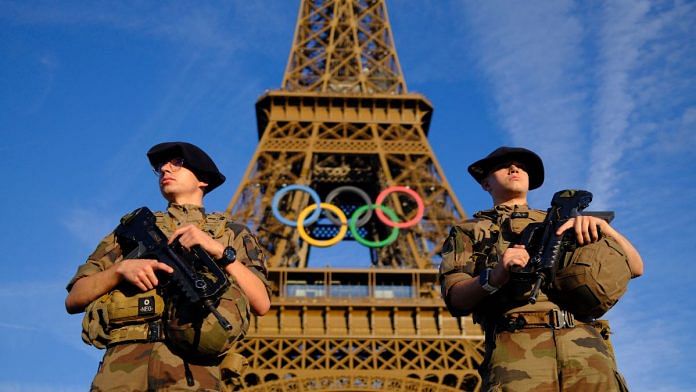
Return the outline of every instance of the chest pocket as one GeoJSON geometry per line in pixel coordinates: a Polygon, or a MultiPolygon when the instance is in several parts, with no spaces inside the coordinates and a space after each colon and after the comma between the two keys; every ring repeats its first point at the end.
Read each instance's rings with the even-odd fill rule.
{"type": "Polygon", "coordinates": [[[225,229],[227,222],[227,218],[222,214],[217,213],[213,213],[206,216],[206,220],[201,229],[205,232],[209,234],[213,239],[220,241],[224,240],[225,233],[225,229]]]}
{"type": "Polygon", "coordinates": [[[487,268],[494,268],[499,261],[499,257],[502,253],[497,247],[500,237],[500,227],[494,222],[487,221],[488,225],[477,234],[477,241],[474,242],[473,247],[473,252],[472,257],[475,263],[475,273],[478,275],[483,270],[487,268]]]}
{"type": "Polygon", "coordinates": [[[528,225],[528,224],[533,222],[527,217],[529,216],[525,213],[524,215],[518,216],[513,216],[506,220],[506,226],[507,231],[511,234],[519,237],[523,231],[528,225]]]}

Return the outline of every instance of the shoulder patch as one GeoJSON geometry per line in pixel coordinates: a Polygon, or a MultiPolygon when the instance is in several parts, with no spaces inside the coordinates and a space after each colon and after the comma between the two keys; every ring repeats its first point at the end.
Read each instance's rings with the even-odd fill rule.
{"type": "Polygon", "coordinates": [[[235,237],[239,235],[245,231],[250,232],[250,231],[245,225],[232,221],[227,221],[226,226],[229,229],[234,233],[235,237]]]}
{"type": "Polygon", "coordinates": [[[496,221],[498,216],[498,212],[494,209],[489,209],[491,210],[485,210],[479,211],[474,214],[474,218],[482,219],[486,219],[492,221],[496,221]]]}
{"type": "Polygon", "coordinates": [[[473,232],[477,230],[485,229],[489,229],[496,224],[495,222],[485,218],[475,218],[466,221],[460,225],[454,227],[464,232],[473,232]]]}

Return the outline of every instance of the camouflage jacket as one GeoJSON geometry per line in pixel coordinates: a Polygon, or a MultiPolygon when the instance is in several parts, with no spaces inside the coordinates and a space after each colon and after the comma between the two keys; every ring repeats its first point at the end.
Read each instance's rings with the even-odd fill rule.
{"type": "MultiPolygon", "coordinates": [[[[450,295],[451,288],[457,283],[479,275],[484,268],[494,268],[499,259],[511,244],[519,243],[521,233],[530,223],[543,221],[546,215],[544,211],[531,209],[526,205],[505,206],[499,205],[492,209],[474,213],[474,218],[452,228],[449,236],[442,247],[442,262],[440,266],[440,279],[443,298],[452,315],[457,316],[467,315],[465,312],[452,306],[450,295]]],[[[513,288],[506,285],[499,291],[483,300],[474,311],[474,320],[479,322],[487,315],[499,315],[505,313],[524,311],[541,311],[558,307],[547,300],[545,294],[540,294],[538,302],[532,306],[523,299],[519,288],[513,288]]]]}
{"type": "MultiPolygon", "coordinates": [[[[169,237],[177,228],[187,224],[193,224],[199,227],[223,245],[232,247],[236,250],[237,260],[246,266],[263,282],[270,298],[271,293],[265,265],[265,257],[255,237],[247,227],[227,220],[220,213],[206,214],[204,208],[193,205],[180,205],[172,203],[168,207],[166,212],[157,212],[157,226],[169,237]]],[[[107,269],[124,258],[113,231],[101,241],[95,250],[79,268],[66,287],[69,292],[74,283],[79,279],[107,269]]],[[[239,286],[234,277],[229,276],[232,285],[239,286]]]]}

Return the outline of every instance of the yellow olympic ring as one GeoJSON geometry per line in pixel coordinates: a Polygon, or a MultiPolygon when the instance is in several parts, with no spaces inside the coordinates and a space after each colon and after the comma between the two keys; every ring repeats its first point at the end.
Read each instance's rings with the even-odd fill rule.
{"type": "Polygon", "coordinates": [[[301,238],[309,244],[318,247],[329,247],[341,241],[344,237],[347,231],[347,217],[339,207],[328,203],[322,202],[319,206],[323,209],[333,212],[338,218],[341,224],[338,233],[334,238],[327,240],[317,240],[309,236],[305,229],[304,224],[305,219],[311,212],[317,208],[317,204],[310,205],[301,211],[297,218],[297,229],[301,238]]]}

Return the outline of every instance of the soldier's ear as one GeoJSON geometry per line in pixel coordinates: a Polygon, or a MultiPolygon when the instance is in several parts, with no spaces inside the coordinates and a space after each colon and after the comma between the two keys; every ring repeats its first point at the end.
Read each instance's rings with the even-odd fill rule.
{"type": "Polygon", "coordinates": [[[482,189],[487,192],[490,192],[490,185],[488,179],[489,178],[486,178],[482,180],[481,185],[482,189]]]}
{"type": "Polygon", "coordinates": [[[208,187],[209,184],[205,182],[201,181],[198,181],[198,186],[199,188],[203,188],[208,187]]]}

